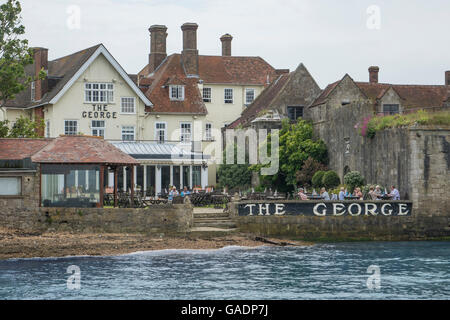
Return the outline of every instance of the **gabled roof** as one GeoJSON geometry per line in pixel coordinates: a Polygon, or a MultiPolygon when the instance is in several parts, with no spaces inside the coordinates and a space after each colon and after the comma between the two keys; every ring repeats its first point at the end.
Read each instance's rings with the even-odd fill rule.
{"type": "Polygon", "coordinates": [[[86,164],[90,163],[94,164],[115,165],[119,165],[124,164],[129,165],[138,164],[138,162],[128,155],[120,150],[110,143],[99,137],[83,136],[60,136],[60,137],[53,139],[45,146],[30,157],[33,162],[42,163],[58,163],[65,164],[69,163],[76,164],[86,164]]]}
{"type": "MultiPolygon", "coordinates": [[[[88,48],[67,56],[48,62],[48,80],[49,82],[48,91],[40,101],[32,102],[31,95],[29,87],[18,95],[15,99],[7,103],[5,107],[22,108],[29,108],[49,104],[55,104],[75,82],[91,64],[101,54],[106,58],[131,88],[147,106],[152,106],[151,101],[146,97],[120,65],[102,44],[88,48]]],[[[25,69],[27,75],[34,76],[34,67],[31,65],[25,69]]]]}
{"type": "Polygon", "coordinates": [[[162,63],[150,77],[138,80],[142,89],[145,84],[149,87],[145,89],[146,95],[154,104],[153,109],[148,111],[159,113],[175,113],[198,114],[207,114],[207,110],[198,86],[198,78],[187,77],[182,66],[180,54],[172,54],[162,63]],[[169,84],[180,84],[185,86],[184,95],[184,101],[170,101],[169,90],[169,84]]]}
{"type": "Polygon", "coordinates": [[[240,125],[245,125],[249,123],[258,116],[259,113],[264,110],[269,109],[272,103],[284,87],[290,78],[291,72],[286,74],[282,74],[265,89],[261,93],[250,106],[249,106],[242,112],[241,116],[233,122],[226,127],[229,128],[235,128],[240,125]]]}

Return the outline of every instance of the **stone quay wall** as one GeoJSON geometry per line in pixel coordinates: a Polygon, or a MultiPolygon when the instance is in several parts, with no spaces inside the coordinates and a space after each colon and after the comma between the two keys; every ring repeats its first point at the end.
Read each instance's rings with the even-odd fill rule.
{"type": "Polygon", "coordinates": [[[157,233],[172,234],[188,232],[193,225],[193,209],[191,205],[187,204],[168,204],[166,205],[153,205],[147,208],[36,208],[32,209],[20,208],[15,208],[3,209],[0,215],[0,226],[24,231],[25,232],[61,232],[84,233],[138,233],[153,234],[157,233]]]}
{"type": "MultiPolygon", "coordinates": [[[[314,241],[340,241],[363,240],[415,240],[450,239],[450,215],[434,215],[424,214],[419,210],[413,210],[411,215],[405,216],[388,216],[381,214],[375,216],[363,213],[357,216],[346,215],[338,216],[329,215],[323,216],[317,216],[310,212],[285,213],[281,215],[275,215],[273,211],[268,215],[258,215],[256,209],[254,215],[239,215],[239,206],[250,203],[264,206],[268,204],[275,206],[273,201],[235,201],[229,204],[230,215],[236,223],[240,232],[263,236],[271,236],[314,241]]],[[[278,205],[290,203],[301,205],[301,201],[277,201],[278,205]]],[[[310,203],[322,203],[328,201],[302,201],[310,203]]],[[[356,201],[362,206],[370,201],[356,201]]],[[[340,202],[344,205],[347,201],[340,202]]]]}

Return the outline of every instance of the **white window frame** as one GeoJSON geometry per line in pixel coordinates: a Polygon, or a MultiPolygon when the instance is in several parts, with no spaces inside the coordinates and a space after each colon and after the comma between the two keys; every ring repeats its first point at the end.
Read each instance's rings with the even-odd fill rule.
{"type": "Polygon", "coordinates": [[[135,126],[131,125],[124,125],[122,126],[121,127],[121,135],[122,141],[135,141],[136,139],[136,130],[135,126]],[[133,128],[133,139],[131,140],[124,140],[124,135],[129,135],[131,134],[130,131],[126,133],[124,133],[124,130],[130,130],[130,128],[133,128]]]}
{"type": "MultiPolygon", "coordinates": [[[[121,104],[120,108],[121,114],[136,114],[136,101],[135,97],[121,97],[121,104]],[[125,102],[123,101],[128,99],[132,99],[133,103],[133,110],[132,112],[126,111],[124,111],[124,103],[128,103],[130,102],[125,102]]],[[[129,106],[126,107],[129,108],[129,106]]]]}
{"type": "Polygon", "coordinates": [[[233,104],[234,102],[234,92],[233,88],[224,88],[224,103],[227,104],[233,104]],[[227,90],[231,90],[231,101],[230,101],[229,97],[227,100],[227,90]],[[229,101],[231,102],[227,102],[228,101],[229,101]]]}
{"type": "Polygon", "coordinates": [[[167,141],[167,122],[159,121],[155,123],[155,140],[159,143],[165,143],[163,142],[167,141]],[[165,132],[164,133],[164,140],[162,141],[158,138],[160,138],[159,133],[161,131],[165,132]],[[162,124],[164,125],[164,129],[157,128],[158,124],[162,124]]]}
{"type": "Polygon", "coordinates": [[[84,99],[85,103],[114,103],[114,83],[98,82],[87,82],[84,86],[84,99]],[[97,96],[97,99],[94,99],[94,96],[97,96]],[[103,95],[104,99],[101,99],[103,95]],[[104,88],[101,87],[104,86],[104,88]]]}
{"type": "Polygon", "coordinates": [[[245,105],[247,105],[247,106],[253,103],[254,100],[255,102],[256,96],[256,90],[253,88],[246,88],[245,91],[245,105]],[[253,92],[253,97],[252,101],[249,102],[248,100],[248,96],[246,95],[250,92],[253,92]]]}
{"type": "Polygon", "coordinates": [[[207,141],[211,141],[213,140],[212,131],[212,127],[213,129],[212,123],[206,123],[205,126],[205,140],[207,141]],[[209,130],[208,128],[209,125],[209,130]]]}
{"type": "Polygon", "coordinates": [[[5,196],[21,196],[22,194],[22,177],[18,176],[4,176],[0,177],[0,197],[5,196]],[[17,192],[7,192],[7,189],[5,185],[2,185],[2,180],[4,181],[13,180],[17,181],[16,188],[17,192]]]}
{"type": "Polygon", "coordinates": [[[180,122],[180,142],[183,144],[191,144],[192,140],[193,133],[192,126],[192,122],[180,122]],[[190,130],[189,134],[183,132],[183,125],[188,125],[190,126],[190,130]],[[189,139],[186,138],[189,137],[189,139]]]}
{"type": "Polygon", "coordinates": [[[212,88],[210,87],[203,87],[202,92],[202,94],[203,102],[207,103],[211,103],[212,101],[212,88]],[[205,94],[205,89],[209,90],[209,96],[208,98],[205,94]]]}
{"type": "Polygon", "coordinates": [[[91,135],[94,136],[103,137],[104,139],[105,135],[106,121],[104,120],[91,120],[91,135]],[[103,126],[94,126],[94,122],[103,122],[103,126]],[[97,133],[101,131],[103,131],[103,135],[95,134],[94,135],[94,130],[97,130],[97,133]]]}
{"type": "Polygon", "coordinates": [[[45,132],[46,138],[50,138],[51,134],[50,133],[50,120],[46,120],[45,125],[45,132]]]}
{"type": "Polygon", "coordinates": [[[77,135],[79,131],[79,121],[74,119],[65,119],[64,122],[64,135],[77,135]],[[72,121],[76,123],[76,132],[73,134],[68,134],[66,131],[66,122],[69,122],[67,121],[72,121]]]}
{"type": "Polygon", "coordinates": [[[35,101],[36,87],[36,83],[37,82],[33,81],[31,83],[31,101],[33,102],[35,101]]]}
{"type": "Polygon", "coordinates": [[[169,96],[171,101],[184,101],[185,93],[185,87],[182,85],[170,85],[169,88],[169,96]],[[176,90],[176,96],[173,95],[174,91],[172,90],[176,90]]]}

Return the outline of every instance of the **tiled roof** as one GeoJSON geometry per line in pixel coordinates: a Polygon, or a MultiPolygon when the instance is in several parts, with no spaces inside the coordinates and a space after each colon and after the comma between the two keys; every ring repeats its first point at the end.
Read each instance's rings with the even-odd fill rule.
{"type": "Polygon", "coordinates": [[[336,87],[340,82],[341,80],[328,85],[322,92],[319,96],[310,106],[311,107],[319,105],[325,103],[327,99],[330,94],[336,87]]]}
{"type": "Polygon", "coordinates": [[[34,154],[40,150],[52,141],[52,139],[41,139],[9,138],[0,139],[0,160],[22,160],[26,158],[30,158],[34,154]]]}
{"type": "Polygon", "coordinates": [[[277,78],[276,70],[260,57],[209,56],[199,55],[199,78],[191,77],[187,77],[182,64],[180,54],[172,54],[165,59],[152,75],[148,75],[148,65],[138,74],[145,77],[139,79],[139,87],[143,90],[155,106],[150,112],[190,113],[203,114],[207,114],[207,109],[203,101],[201,93],[198,88],[198,83],[200,79],[205,84],[213,84],[258,85],[266,86],[277,78]],[[175,84],[185,85],[185,101],[170,101],[168,85],[175,84]]]}
{"type": "Polygon", "coordinates": [[[62,136],[54,139],[43,148],[34,154],[31,158],[33,162],[42,163],[71,163],[84,164],[91,163],[95,164],[116,165],[124,164],[129,165],[138,164],[138,162],[128,155],[120,150],[110,143],[98,137],[82,136],[62,136]]]}
{"type": "Polygon", "coordinates": [[[283,74],[280,76],[256,98],[254,102],[243,111],[241,117],[236,120],[226,127],[229,128],[235,128],[240,125],[245,125],[249,123],[258,116],[261,111],[266,109],[270,109],[272,103],[289,79],[291,74],[289,73],[287,74],[283,74]]]}
{"type": "Polygon", "coordinates": [[[382,98],[385,93],[391,88],[398,94],[403,101],[404,108],[416,108],[439,107],[443,106],[443,103],[447,100],[450,95],[450,87],[443,85],[399,85],[379,83],[357,82],[356,83],[366,94],[371,100],[375,101],[382,98]]]}
{"type": "MultiPolygon", "coordinates": [[[[25,108],[47,103],[58,94],[65,85],[75,74],[89,58],[102,44],[97,45],[64,57],[48,62],[49,91],[46,93],[40,101],[32,102],[31,99],[31,92],[30,86],[16,96],[14,100],[7,102],[6,107],[14,107],[25,108]]],[[[34,66],[29,64],[25,69],[27,75],[34,77],[34,66]]]]}
{"type": "Polygon", "coordinates": [[[140,84],[150,83],[149,87],[146,91],[146,95],[153,103],[153,108],[146,111],[153,112],[189,113],[196,114],[206,114],[207,110],[198,87],[198,78],[191,78],[186,76],[181,63],[181,54],[173,54],[167,58],[163,64],[161,64],[154,74],[149,78],[144,78],[140,80],[140,84]],[[183,101],[171,101],[169,95],[169,85],[172,81],[177,84],[185,84],[185,97],[183,101]]]}
{"type": "Polygon", "coordinates": [[[209,56],[199,55],[199,75],[205,84],[211,83],[232,84],[255,85],[266,85],[276,79],[277,75],[275,69],[260,57],[219,56],[209,56]]]}

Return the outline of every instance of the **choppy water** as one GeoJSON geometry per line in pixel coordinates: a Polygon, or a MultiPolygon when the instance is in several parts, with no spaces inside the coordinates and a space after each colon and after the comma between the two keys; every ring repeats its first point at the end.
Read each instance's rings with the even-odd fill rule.
{"type": "Polygon", "coordinates": [[[264,247],[255,248],[229,247],[218,250],[167,250],[155,252],[145,252],[113,257],[80,257],[33,259],[23,259],[0,261],[0,299],[420,299],[450,299],[450,242],[367,242],[356,243],[319,244],[309,247],[286,248],[264,247]],[[81,271],[80,290],[68,290],[67,285],[69,265],[77,265],[81,271]],[[368,289],[367,284],[367,268],[373,264],[380,268],[380,288],[368,289]]]}

